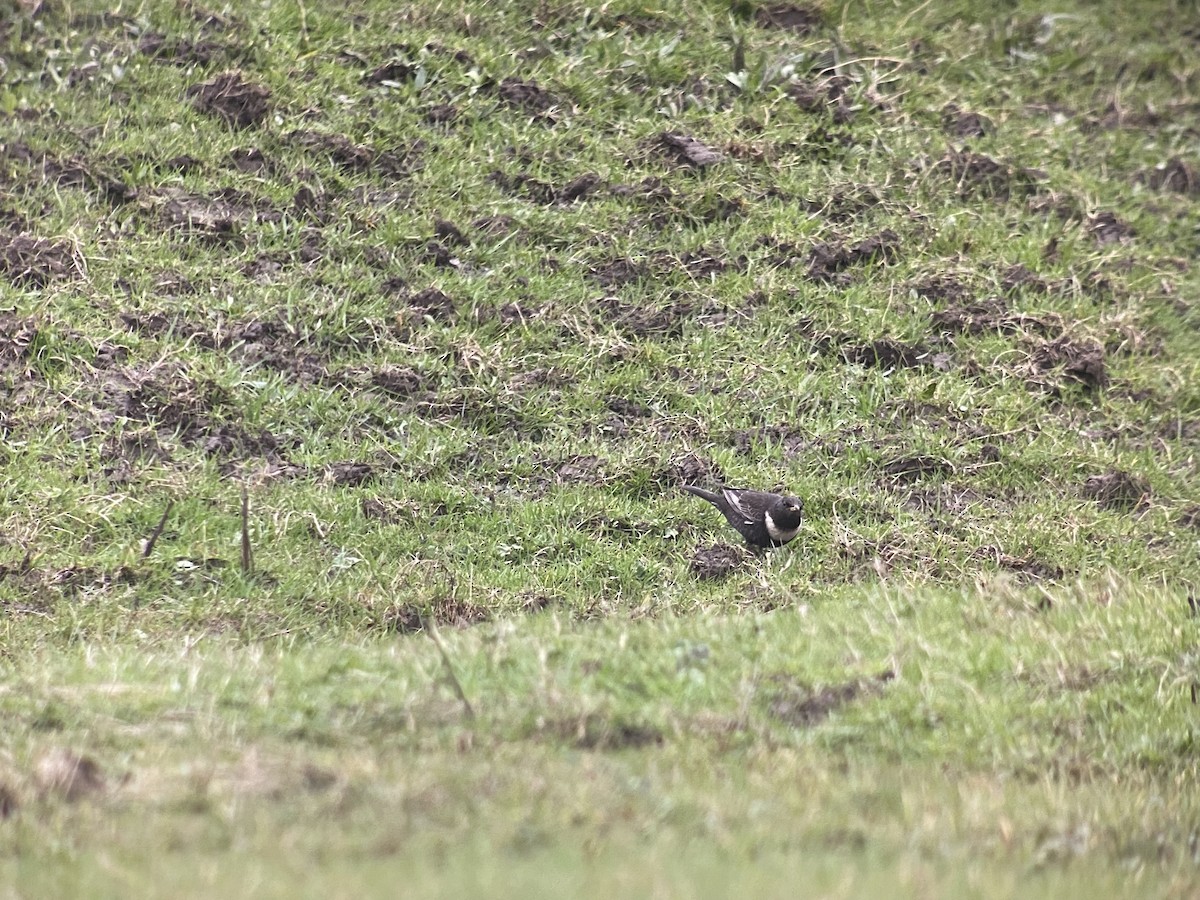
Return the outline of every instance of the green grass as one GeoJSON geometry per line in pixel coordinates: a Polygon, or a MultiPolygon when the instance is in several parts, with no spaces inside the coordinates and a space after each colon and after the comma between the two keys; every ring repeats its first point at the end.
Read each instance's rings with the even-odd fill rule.
{"type": "Polygon", "coordinates": [[[34,14],[0,0],[0,467],[1,810],[0,869],[16,895],[286,893],[357,896],[411,883],[413,893],[727,895],[733,886],[833,896],[1190,895],[1197,885],[1194,604],[1200,560],[1200,374],[1195,40],[1159,23],[1187,21],[1193,4],[943,4],[823,3],[800,32],[770,25],[756,3],[345,3],[336,7],[60,2],[34,14]],[[715,511],[676,489],[691,478],[788,489],[806,500],[800,539],[711,580],[697,577],[696,551],[733,536],[715,511]],[[231,69],[270,94],[260,117],[238,128],[194,103],[189,90],[231,69]],[[44,773],[59,748],[93,759],[105,785],[72,799],[44,773]],[[695,137],[723,159],[694,170],[662,148],[664,131],[695,137]],[[241,566],[242,490],[253,569],[241,566]],[[449,664],[424,631],[436,621],[449,664]]]}

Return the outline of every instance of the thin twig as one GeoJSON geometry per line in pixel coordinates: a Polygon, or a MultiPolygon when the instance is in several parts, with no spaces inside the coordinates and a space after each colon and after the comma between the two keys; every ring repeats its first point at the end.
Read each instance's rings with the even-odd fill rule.
{"type": "Polygon", "coordinates": [[[174,500],[168,500],[166,507],[158,523],[146,541],[141,556],[143,560],[148,558],[152,552],[156,542],[162,533],[164,529],[170,513],[173,507],[174,500]]]}
{"type": "Polygon", "coordinates": [[[253,573],[253,560],[248,527],[248,493],[244,484],[241,489],[241,568],[243,576],[248,577],[253,573]]]}
{"type": "Polygon", "coordinates": [[[437,647],[447,673],[451,685],[457,697],[463,706],[467,719],[474,720],[475,716],[474,710],[455,671],[447,650],[438,632],[435,622],[431,616],[423,622],[426,632],[437,647]]]}

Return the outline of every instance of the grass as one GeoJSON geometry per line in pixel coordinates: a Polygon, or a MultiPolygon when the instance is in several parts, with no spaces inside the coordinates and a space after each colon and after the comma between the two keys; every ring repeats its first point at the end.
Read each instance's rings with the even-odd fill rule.
{"type": "Polygon", "coordinates": [[[1194,779],[1200,405],[1196,293],[1196,68],[1191,37],[1158,28],[1189,13],[1187,3],[1146,2],[1137,16],[1110,6],[838,3],[786,9],[755,4],[343,4],[335,9],[62,2],[35,12],[0,0],[0,142],[0,465],[0,711],[0,870],[15,894],[383,893],[402,881],[423,895],[633,892],[708,897],[745,885],[834,896],[1191,895],[1198,879],[1194,779]],[[687,480],[784,487],[806,500],[802,537],[784,550],[708,570],[703,550],[733,538],[715,511],[676,490],[687,480]],[[691,136],[721,158],[689,165],[663,138],[691,136]],[[244,523],[254,566],[240,562],[244,523]]]}

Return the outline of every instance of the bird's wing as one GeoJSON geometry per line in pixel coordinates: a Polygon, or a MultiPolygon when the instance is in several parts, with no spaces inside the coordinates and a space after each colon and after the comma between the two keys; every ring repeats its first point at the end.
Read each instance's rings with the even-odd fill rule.
{"type": "Polygon", "coordinates": [[[746,524],[754,524],[757,520],[753,505],[746,502],[748,492],[736,489],[727,488],[723,490],[723,495],[731,510],[741,517],[746,524]]]}

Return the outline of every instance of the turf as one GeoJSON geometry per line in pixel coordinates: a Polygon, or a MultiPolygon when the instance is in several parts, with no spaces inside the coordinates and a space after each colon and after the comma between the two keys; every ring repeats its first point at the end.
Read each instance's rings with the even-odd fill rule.
{"type": "Polygon", "coordinates": [[[416,893],[728,895],[733,885],[834,896],[1189,895],[1198,884],[1195,779],[1200,482],[1198,67],[1185,4],[898,3],[340,3],[337,7],[0,2],[0,464],[0,711],[0,869],[19,894],[381,894],[403,877],[416,893]],[[691,482],[787,489],[806,501],[801,537],[768,555],[743,550],[716,510],[677,489],[691,482]]]}

